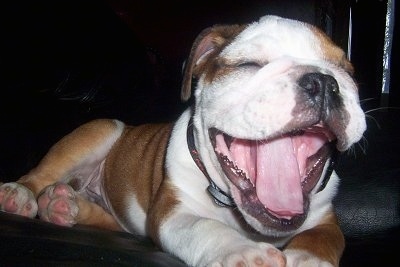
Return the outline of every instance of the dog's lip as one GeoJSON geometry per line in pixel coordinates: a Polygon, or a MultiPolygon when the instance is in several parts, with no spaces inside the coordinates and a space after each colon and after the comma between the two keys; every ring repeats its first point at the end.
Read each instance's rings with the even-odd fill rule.
{"type": "MultiPolygon", "coordinates": [[[[294,129],[278,137],[269,138],[262,140],[248,140],[233,137],[215,128],[209,128],[209,134],[218,159],[224,172],[234,186],[231,189],[237,203],[240,207],[265,224],[272,226],[278,229],[297,229],[305,220],[309,204],[309,195],[318,182],[321,176],[326,162],[329,158],[336,138],[333,133],[326,128],[320,123],[300,129],[294,129]],[[236,147],[238,142],[244,142],[251,146],[258,147],[257,143],[269,143],[280,139],[290,140],[293,142],[309,142],[314,146],[312,152],[306,157],[298,161],[300,171],[301,181],[297,188],[294,199],[294,207],[286,208],[291,205],[290,198],[283,209],[277,208],[272,201],[268,200],[267,194],[263,193],[264,189],[270,182],[261,181],[262,179],[269,180],[261,177],[259,182],[258,180],[256,172],[248,170],[235,160],[230,150],[232,146],[236,147]],[[225,150],[220,148],[218,144],[223,140],[226,144],[225,150]],[[255,177],[249,175],[251,171],[255,177]]],[[[249,149],[246,153],[253,153],[249,149]]],[[[286,188],[283,191],[286,196],[286,188]]],[[[277,206],[282,205],[279,202],[277,206]]],[[[291,175],[292,172],[287,172],[291,175]]]]}

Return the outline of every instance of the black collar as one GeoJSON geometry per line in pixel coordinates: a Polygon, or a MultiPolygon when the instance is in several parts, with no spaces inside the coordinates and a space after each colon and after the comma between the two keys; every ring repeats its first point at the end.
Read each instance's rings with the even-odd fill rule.
{"type": "Polygon", "coordinates": [[[333,150],[330,157],[330,161],[325,174],[323,178],[322,179],[320,186],[317,192],[318,193],[322,191],[326,186],[335,168],[338,157],[339,152],[338,151],[336,148],[336,143],[334,143],[330,145],[334,147],[330,148],[333,150]]]}
{"type": "Polygon", "coordinates": [[[198,167],[203,173],[208,180],[210,184],[207,188],[207,190],[214,200],[216,204],[222,207],[237,207],[234,201],[230,195],[220,189],[214,182],[209,175],[204,165],[199,156],[199,154],[195,146],[193,130],[193,122],[192,117],[189,121],[187,129],[187,142],[190,153],[194,161],[198,167]]]}

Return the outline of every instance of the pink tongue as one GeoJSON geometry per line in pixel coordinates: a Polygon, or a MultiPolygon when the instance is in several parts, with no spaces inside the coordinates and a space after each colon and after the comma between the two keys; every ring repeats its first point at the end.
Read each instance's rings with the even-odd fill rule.
{"type": "Polygon", "coordinates": [[[271,142],[260,144],[257,148],[257,170],[256,185],[257,195],[259,199],[269,210],[278,215],[283,217],[287,216],[291,217],[297,214],[303,214],[303,197],[301,185],[301,179],[297,160],[291,138],[280,138],[271,142]]]}
{"type": "Polygon", "coordinates": [[[230,150],[237,166],[246,171],[249,178],[256,183],[256,192],[259,199],[264,205],[269,210],[279,217],[291,217],[295,215],[303,213],[303,197],[301,185],[301,175],[299,169],[299,164],[302,169],[306,159],[299,155],[299,163],[295,154],[299,152],[300,147],[298,143],[293,144],[292,141],[296,142],[296,138],[285,137],[287,138],[280,138],[270,142],[256,142],[250,142],[239,139],[235,139],[231,145],[230,150]]]}

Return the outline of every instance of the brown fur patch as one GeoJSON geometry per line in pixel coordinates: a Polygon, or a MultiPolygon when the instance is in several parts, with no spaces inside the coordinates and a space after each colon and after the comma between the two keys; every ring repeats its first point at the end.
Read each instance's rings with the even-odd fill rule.
{"type": "Polygon", "coordinates": [[[191,92],[192,78],[199,78],[207,69],[207,80],[212,80],[215,76],[213,72],[218,69],[218,60],[214,62],[214,60],[222,50],[225,47],[247,26],[245,25],[216,25],[216,26],[203,30],[196,39],[193,45],[188,59],[186,63],[184,78],[182,84],[182,91],[181,96],[184,101],[189,99],[191,92]],[[199,62],[199,59],[205,55],[205,58],[199,62]]]}
{"type": "Polygon", "coordinates": [[[337,223],[337,219],[335,214],[332,212],[326,215],[321,223],[315,227],[304,231],[295,236],[289,243],[285,249],[296,249],[308,251],[310,253],[333,264],[335,266],[339,266],[339,261],[344,249],[345,244],[344,237],[337,223]]]}
{"type": "Polygon", "coordinates": [[[149,217],[148,231],[149,235],[156,244],[160,245],[160,237],[159,235],[160,227],[165,220],[171,215],[174,209],[179,203],[179,202],[175,188],[168,182],[168,179],[165,179],[162,184],[158,193],[159,198],[155,200],[155,201],[151,207],[148,215],[149,217]]]}
{"type": "Polygon", "coordinates": [[[215,35],[213,43],[215,45],[213,52],[208,55],[206,60],[194,68],[193,75],[196,77],[201,77],[199,76],[204,73],[205,75],[204,83],[211,83],[215,79],[222,76],[226,75],[235,69],[234,65],[230,64],[223,58],[219,57],[219,55],[225,47],[229,45],[235,38],[239,33],[243,31],[244,26],[234,25],[229,27],[221,26],[215,27],[215,35]]]}
{"type": "Polygon", "coordinates": [[[94,149],[102,144],[104,140],[114,132],[117,126],[113,120],[99,119],[87,123],[83,125],[71,132],[50,148],[49,152],[44,157],[38,166],[30,171],[27,175],[21,177],[18,182],[19,182],[27,187],[37,196],[41,190],[47,186],[59,181],[68,182],[68,180],[65,181],[61,179],[67,179],[66,175],[72,168],[76,166],[89,155],[91,154],[94,149]]]}
{"type": "Polygon", "coordinates": [[[145,213],[147,213],[152,203],[165,176],[165,157],[166,149],[172,128],[171,124],[147,124],[134,127],[128,127],[109,153],[105,166],[105,172],[104,187],[106,188],[108,197],[113,206],[113,208],[122,222],[127,223],[127,201],[134,195],[145,213]]]}
{"type": "Polygon", "coordinates": [[[310,27],[312,31],[319,40],[321,49],[322,49],[325,59],[330,62],[346,70],[349,74],[353,75],[354,71],[354,69],[351,63],[347,58],[345,53],[344,53],[342,49],[335,45],[331,39],[324,33],[319,29],[313,26],[310,26],[310,27]]]}

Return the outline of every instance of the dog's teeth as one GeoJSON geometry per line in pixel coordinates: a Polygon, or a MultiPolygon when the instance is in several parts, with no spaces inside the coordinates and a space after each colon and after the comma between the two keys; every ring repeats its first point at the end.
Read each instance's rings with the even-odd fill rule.
{"type": "Polygon", "coordinates": [[[222,159],[224,162],[224,163],[229,164],[231,162],[225,154],[224,156],[223,154],[222,159]]]}
{"type": "Polygon", "coordinates": [[[249,180],[252,185],[253,188],[255,188],[255,185],[251,179],[247,178],[247,180],[249,180]]]}
{"type": "Polygon", "coordinates": [[[247,185],[249,181],[251,185],[254,189],[255,186],[251,179],[248,178],[245,172],[236,165],[225,155],[221,153],[218,155],[220,156],[222,160],[224,165],[225,165],[229,168],[232,173],[236,173],[234,174],[243,181],[247,183],[247,185]]]}

